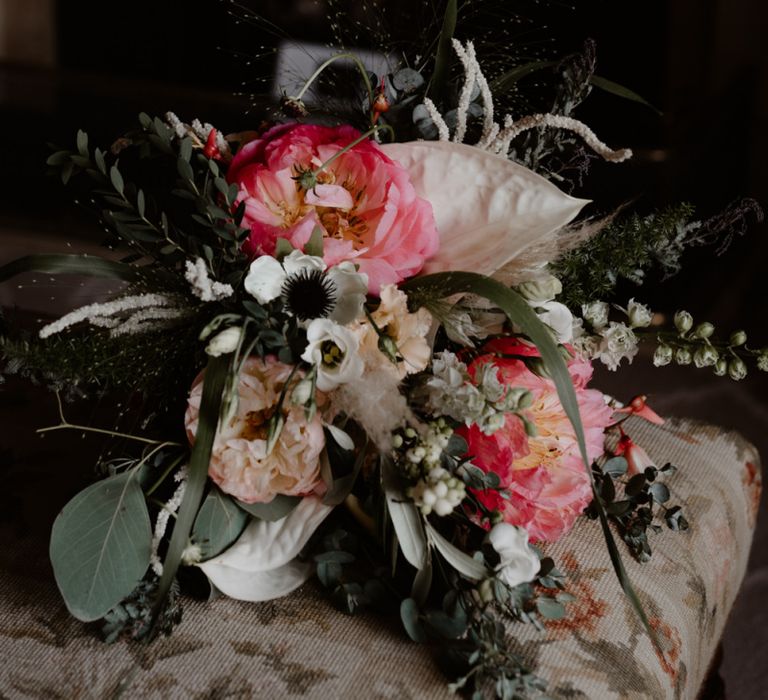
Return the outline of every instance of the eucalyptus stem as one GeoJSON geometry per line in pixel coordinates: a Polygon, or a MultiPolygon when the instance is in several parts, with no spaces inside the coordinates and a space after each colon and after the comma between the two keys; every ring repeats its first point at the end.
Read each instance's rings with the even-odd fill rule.
{"type": "Polygon", "coordinates": [[[109,430],[76,424],[69,423],[64,416],[60,396],[56,391],[56,395],[61,423],[58,425],[37,429],[36,433],[41,434],[64,429],[78,430],[86,432],[108,435],[112,437],[119,437],[152,445],[171,446],[181,446],[181,443],[156,440],[109,430]]]}

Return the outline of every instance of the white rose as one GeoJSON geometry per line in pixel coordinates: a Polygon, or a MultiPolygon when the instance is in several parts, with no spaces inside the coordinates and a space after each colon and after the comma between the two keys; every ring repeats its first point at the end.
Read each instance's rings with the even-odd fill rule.
{"type": "Polygon", "coordinates": [[[352,332],[328,319],[314,319],[307,328],[308,345],[300,358],[317,368],[317,388],[323,391],[330,391],[342,384],[348,383],[362,376],[364,365],[359,353],[358,339],[352,332]]]}
{"type": "Polygon", "coordinates": [[[632,328],[640,328],[649,326],[652,322],[653,314],[649,307],[643,304],[634,301],[634,299],[629,299],[627,312],[629,323],[632,328]]]}
{"type": "Polygon", "coordinates": [[[596,330],[601,329],[607,325],[609,313],[609,305],[604,302],[598,301],[582,305],[582,317],[596,330]]]}
{"type": "Polygon", "coordinates": [[[494,526],[488,534],[487,539],[500,557],[500,562],[496,569],[497,577],[511,587],[524,583],[532,581],[540,569],[540,562],[538,557],[528,544],[528,534],[525,529],[505,523],[499,523],[494,526]]]}
{"type": "Polygon", "coordinates": [[[553,301],[536,304],[539,319],[553,331],[559,343],[570,343],[573,339],[573,327],[574,319],[572,314],[568,308],[563,304],[553,301]]]}
{"type": "Polygon", "coordinates": [[[368,289],[368,276],[363,273],[359,273],[352,262],[344,261],[329,270],[326,275],[333,283],[336,293],[336,304],[330,318],[341,325],[346,325],[363,315],[363,307],[368,289]]]}
{"type": "Polygon", "coordinates": [[[242,327],[230,327],[219,333],[210,341],[206,347],[206,352],[210,357],[215,357],[234,352],[239,344],[242,333],[242,327]]]}

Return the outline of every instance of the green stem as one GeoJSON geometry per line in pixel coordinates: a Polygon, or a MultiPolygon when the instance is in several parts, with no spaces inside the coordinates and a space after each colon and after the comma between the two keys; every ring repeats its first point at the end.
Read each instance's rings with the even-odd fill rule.
{"type": "Polygon", "coordinates": [[[372,107],[374,101],[373,90],[367,71],[361,61],[356,55],[349,53],[343,53],[331,57],[321,64],[305,83],[301,90],[294,98],[300,101],[307,90],[326,68],[336,61],[342,59],[348,59],[353,61],[357,67],[364,81],[369,98],[369,105],[372,107]]]}
{"type": "Polygon", "coordinates": [[[372,127],[350,143],[335,153],[312,172],[313,177],[317,177],[318,175],[338,158],[355,147],[355,146],[382,130],[387,130],[392,134],[394,134],[394,130],[388,125],[378,125],[372,127]]]}
{"type": "Polygon", "coordinates": [[[161,476],[155,482],[145,493],[145,496],[148,497],[152,495],[159,487],[165,480],[172,471],[181,463],[183,456],[181,456],[176,459],[166,468],[161,476]]]}

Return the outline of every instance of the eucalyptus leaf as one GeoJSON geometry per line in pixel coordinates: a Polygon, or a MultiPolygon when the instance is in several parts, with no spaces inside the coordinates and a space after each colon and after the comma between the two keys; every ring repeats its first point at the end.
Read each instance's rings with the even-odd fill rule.
{"type": "Polygon", "coordinates": [[[93,484],[75,496],[63,509],[54,523],[50,544],[50,556],[56,581],[69,611],[79,620],[88,622],[101,618],[134,590],[146,572],[150,562],[152,535],[150,519],[136,470],[131,470],[93,484]]]}
{"type": "Polygon", "coordinates": [[[266,503],[259,503],[247,504],[237,500],[235,502],[237,506],[254,517],[264,521],[274,522],[283,518],[293,511],[302,499],[300,496],[289,496],[278,493],[274,499],[266,503]]]}
{"type": "Polygon", "coordinates": [[[615,478],[623,475],[627,472],[628,464],[626,458],[619,456],[608,459],[602,467],[603,473],[615,478]]]}
{"type": "Polygon", "coordinates": [[[536,606],[539,613],[547,619],[552,620],[562,619],[566,613],[564,605],[553,598],[543,596],[536,599],[536,606]]]}
{"type": "Polygon", "coordinates": [[[305,254],[317,257],[322,257],[324,248],[323,243],[323,233],[321,227],[315,226],[309,240],[304,247],[305,254]]]}
{"type": "Polygon", "coordinates": [[[417,603],[411,598],[407,598],[402,601],[400,608],[400,613],[404,628],[411,639],[418,643],[425,643],[427,640],[427,636],[420,621],[420,615],[417,603]]]}
{"type": "Polygon", "coordinates": [[[392,77],[392,84],[397,90],[407,93],[411,93],[415,91],[424,84],[424,77],[417,71],[411,68],[406,67],[396,72],[392,77]]]}
{"type": "Polygon", "coordinates": [[[234,503],[233,499],[214,486],[205,498],[196,518],[192,533],[192,540],[202,548],[202,560],[210,559],[223,551],[237,539],[243,531],[248,521],[248,514],[234,503]]]}
{"type": "Polygon", "coordinates": [[[110,179],[112,183],[114,188],[118,193],[122,195],[124,191],[124,181],[116,165],[113,165],[110,169],[110,179]]]}
{"type": "Polygon", "coordinates": [[[430,541],[450,565],[458,572],[470,580],[480,580],[485,578],[490,573],[484,564],[463,552],[448,541],[427,521],[426,525],[430,541]]]}

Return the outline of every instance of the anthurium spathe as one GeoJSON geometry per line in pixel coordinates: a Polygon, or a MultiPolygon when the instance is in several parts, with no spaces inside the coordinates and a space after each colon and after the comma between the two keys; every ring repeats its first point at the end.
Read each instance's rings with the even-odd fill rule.
{"type": "Polygon", "coordinates": [[[589,201],[571,197],[534,172],[505,158],[468,145],[442,141],[419,141],[415,142],[384,144],[380,149],[406,169],[418,196],[427,200],[432,205],[440,241],[438,251],[427,259],[423,272],[428,273],[452,270],[466,270],[491,275],[530,246],[570,222],[589,201]]]}

